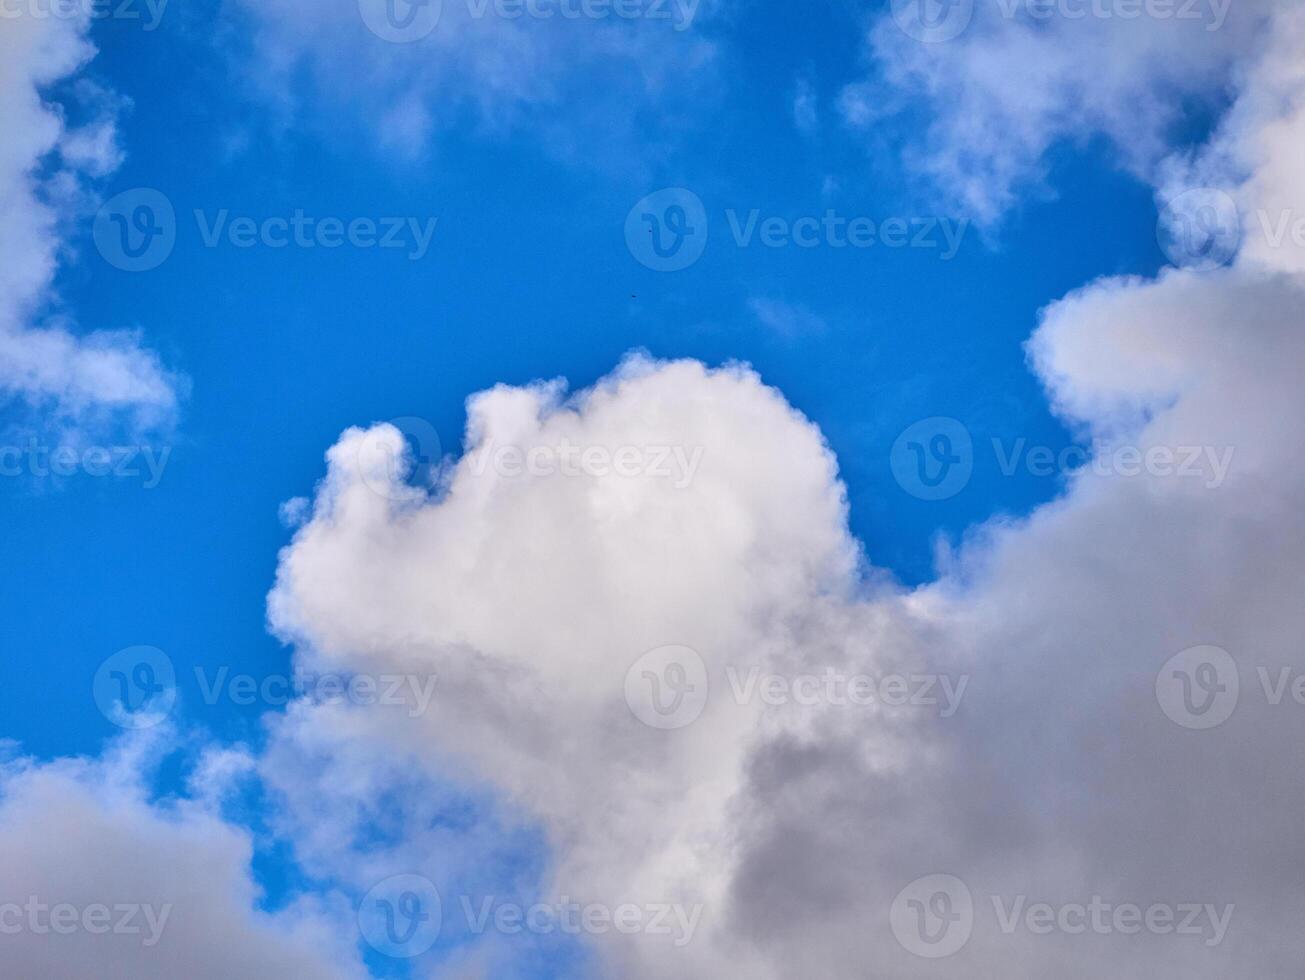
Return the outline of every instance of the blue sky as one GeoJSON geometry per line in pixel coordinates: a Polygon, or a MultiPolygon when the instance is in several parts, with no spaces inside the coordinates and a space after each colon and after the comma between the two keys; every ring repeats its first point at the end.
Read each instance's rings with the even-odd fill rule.
{"type": "MultiPolygon", "coordinates": [[[[160,192],[175,210],[175,247],[155,269],[123,272],[96,247],[94,207],[69,220],[48,305],[87,326],[133,327],[178,380],[179,406],[173,423],[137,431],[109,426],[92,439],[168,453],[158,477],[20,476],[0,480],[7,558],[1,565],[0,733],[37,761],[96,753],[121,730],[94,707],[92,678],[114,651],[143,644],[166,651],[178,675],[178,753],[153,776],[156,794],[179,793],[205,745],[266,746],[269,704],[206,703],[195,670],[267,677],[292,670],[294,647],[269,631],[267,599],[294,531],[281,505],[316,495],[326,453],[346,429],[407,417],[428,421],[442,454],[462,455],[467,397],[490,388],[561,377],[576,391],[605,378],[631,350],[719,366],[744,361],[824,434],[846,488],[851,532],[871,566],[907,593],[948,573],[936,556],[993,517],[1023,518],[1066,493],[1067,474],[1001,466],[1010,446],[1086,447],[1097,423],[1059,420],[1024,348],[1044,309],[1102,276],[1153,277],[1170,262],[1157,239],[1156,177],[1121,148],[1112,126],[1045,124],[1045,147],[1012,179],[1017,203],[991,214],[914,164],[942,112],[931,99],[900,88],[871,52],[874,25],[888,22],[884,3],[706,5],[691,30],[654,37],[671,77],[634,96],[632,60],[577,57],[573,76],[554,73],[563,45],[508,61],[529,76],[532,55],[551,65],[536,84],[554,95],[498,111],[487,74],[455,83],[451,109],[401,133],[372,127],[403,84],[440,86],[447,76],[388,74],[411,50],[363,35],[355,61],[342,42],[305,55],[288,44],[290,70],[274,77],[259,53],[285,43],[279,22],[244,5],[172,2],[153,32],[134,20],[106,19],[89,28],[99,55],[80,73],[46,89],[47,97],[111,107],[123,161],[89,185],[99,201],[143,187],[160,192]],[[958,233],[957,247],[857,247],[739,244],[731,228],[752,213],[766,219],[898,219],[940,244],[942,226],[958,233]],[[627,216],[644,196],[681,187],[701,201],[709,231],[702,257],[678,272],[648,268],[626,238],[627,216]],[[972,476],[944,500],[913,492],[893,469],[893,447],[908,426],[939,416],[959,421],[972,441],[972,476]],[[290,219],[298,212],[315,220],[398,219],[403,247],[240,247],[223,234],[204,242],[215,221],[290,219]],[[852,121],[848,90],[859,86],[881,112],[868,127],[852,121]],[[678,62],[698,42],[712,46],[711,67],[690,78],[678,62]]],[[[434,774],[371,802],[377,823],[480,827],[499,887],[529,896],[555,860],[540,824],[455,767],[446,780],[434,774]]],[[[255,790],[227,803],[232,821],[259,830],[253,873],[274,907],[327,886],[297,855],[275,806],[255,790]]],[[[1214,85],[1157,127],[1166,147],[1202,144],[1228,100],[1214,85]]],[[[563,976],[589,962],[575,944],[546,942],[514,961],[521,975],[563,976]]],[[[14,400],[6,423],[18,445],[64,439],[14,400]]],[[[361,947],[375,976],[405,975],[406,965],[361,947]]],[[[781,434],[754,453],[786,452],[781,434]]],[[[463,941],[447,932],[436,953],[463,941]]]]}

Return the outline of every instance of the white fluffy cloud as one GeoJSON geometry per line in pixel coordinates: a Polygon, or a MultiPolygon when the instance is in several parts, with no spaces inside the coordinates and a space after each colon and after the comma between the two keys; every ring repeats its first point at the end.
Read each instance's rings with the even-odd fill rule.
{"type": "Polygon", "coordinates": [[[158,742],[137,740],[120,743],[101,760],[66,759],[46,764],[11,758],[0,771],[0,860],[5,868],[0,903],[0,952],[8,974],[39,979],[112,975],[145,978],[254,978],[278,975],[338,980],[365,976],[352,940],[352,911],[341,902],[301,902],[275,914],[258,911],[259,892],[249,870],[253,847],[248,833],[226,822],[205,805],[191,800],[152,803],[144,786],[158,742]]]}
{"type": "Polygon", "coordinates": [[[78,17],[33,16],[25,13],[5,17],[0,35],[0,124],[6,135],[0,150],[0,264],[5,270],[0,282],[0,399],[24,403],[44,423],[72,429],[117,423],[140,426],[167,425],[177,408],[176,381],[132,331],[106,331],[80,335],[71,329],[50,288],[64,247],[65,225],[82,211],[82,180],[110,172],[120,161],[109,100],[90,83],[73,88],[74,97],[103,111],[95,120],[74,129],[67,124],[65,109],[47,100],[48,87],[74,76],[96,52],[87,38],[88,8],[78,17]]]}

